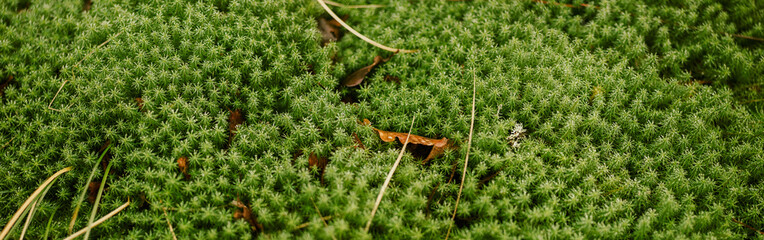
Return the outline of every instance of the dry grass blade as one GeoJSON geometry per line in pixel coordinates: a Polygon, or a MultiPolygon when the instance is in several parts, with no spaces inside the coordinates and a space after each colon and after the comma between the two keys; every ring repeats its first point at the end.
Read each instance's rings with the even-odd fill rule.
{"type": "MultiPolygon", "coordinates": [[[[365,232],[368,232],[369,229],[374,217],[377,210],[380,204],[385,191],[396,169],[399,164],[407,145],[409,141],[409,137],[407,137],[401,150],[393,166],[388,174],[377,198],[369,219],[367,223],[365,228],[365,232]]],[[[416,116],[415,115],[412,119],[411,125],[408,134],[410,136],[416,116]]]]}
{"type": "Polygon", "coordinates": [[[168,226],[173,238],[173,240],[177,240],[177,238],[174,232],[173,226],[172,225],[170,221],[165,207],[162,207],[162,210],[165,218],[167,222],[168,226]]]}
{"type": "Polygon", "coordinates": [[[353,9],[366,8],[379,8],[386,7],[386,5],[373,4],[369,5],[347,5],[335,2],[328,0],[324,0],[325,3],[329,5],[340,7],[353,9]]]}
{"type": "Polygon", "coordinates": [[[91,182],[95,174],[100,163],[112,145],[108,145],[101,154],[98,161],[94,165],[88,178],[78,199],[71,219],[69,224],[68,233],[71,234],[79,211],[81,206],[81,204],[84,199],[87,192],[89,183],[91,182]]]}
{"type": "Polygon", "coordinates": [[[65,240],[71,240],[78,237],[83,234],[90,231],[90,229],[94,228],[95,226],[99,225],[120,212],[122,210],[130,205],[130,199],[128,199],[128,201],[124,204],[119,207],[105,216],[99,219],[88,226],[78,231],[64,239],[65,240]]]}
{"type": "MultiPolygon", "coordinates": [[[[115,161],[110,161],[104,173],[98,192],[90,217],[88,224],[88,226],[92,225],[95,219],[95,215],[96,215],[102,194],[112,165],[115,161]]],[[[88,228],[83,239],[87,240],[90,234],[90,229],[88,228]]]]}
{"type": "MultiPolygon", "coordinates": [[[[297,230],[310,226],[311,222],[307,222],[302,224],[301,224],[295,227],[292,231],[297,230]]],[[[332,216],[326,216],[321,218],[322,221],[331,220],[332,218],[332,216]]]]}
{"type": "Polygon", "coordinates": [[[476,79],[473,74],[473,91],[472,102],[471,119],[470,130],[468,139],[467,152],[465,158],[464,166],[460,186],[458,193],[454,211],[452,215],[451,222],[448,229],[447,234],[445,238],[447,240],[449,236],[453,226],[453,224],[458,207],[461,195],[463,190],[464,180],[466,176],[469,156],[474,127],[475,113],[476,84],[476,79]]]}
{"type": "Polygon", "coordinates": [[[2,232],[0,232],[0,240],[4,239],[9,234],[11,229],[19,219],[26,211],[29,206],[46,187],[58,177],[62,174],[70,171],[73,167],[68,167],[63,169],[62,169],[55,173],[43,182],[30,196],[22,205],[11,218],[11,220],[7,223],[2,232]]]}
{"type": "Polygon", "coordinates": [[[411,53],[417,52],[419,50],[409,50],[392,48],[381,44],[376,42],[361,34],[347,24],[332,11],[326,4],[324,0],[316,0],[333,18],[349,31],[366,42],[371,44],[381,49],[392,52],[411,53]]]}
{"type": "Polygon", "coordinates": [[[22,229],[21,236],[20,234],[19,240],[23,240],[28,228],[35,213],[35,211],[37,207],[44,198],[50,189],[53,184],[51,183],[55,182],[55,178],[45,189],[35,202],[31,205],[26,221],[22,229]]]}

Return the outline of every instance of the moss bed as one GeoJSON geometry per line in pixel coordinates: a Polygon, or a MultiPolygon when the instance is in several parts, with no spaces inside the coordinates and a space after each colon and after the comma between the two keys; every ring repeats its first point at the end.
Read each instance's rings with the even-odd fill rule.
{"type": "MultiPolygon", "coordinates": [[[[376,42],[420,52],[399,54],[374,69],[357,88],[339,84],[351,73],[372,63],[375,56],[391,56],[347,32],[337,41],[323,45],[317,19],[329,17],[315,0],[200,0],[196,1],[72,0],[0,0],[0,224],[4,224],[41,182],[63,167],[74,167],[56,181],[31,222],[26,238],[66,238],[69,220],[93,166],[114,162],[99,209],[99,217],[132,199],[129,207],[93,230],[91,237],[106,239],[170,239],[173,233],[181,239],[353,239],[364,238],[443,239],[450,224],[454,224],[453,239],[532,238],[557,239],[711,239],[764,238],[764,207],[764,100],[764,5],[761,1],[657,0],[547,2],[526,0],[486,1],[346,0],[342,4],[385,4],[383,8],[333,8],[350,25],[376,42]],[[407,133],[413,116],[417,118],[411,133],[435,139],[448,138],[457,146],[424,165],[415,150],[405,153],[368,232],[363,231],[377,195],[403,144],[381,141],[374,129],[358,122],[366,118],[378,129],[407,133]],[[469,134],[473,79],[477,88],[475,126],[467,174],[455,221],[451,222],[469,134]],[[233,217],[240,209],[230,203],[238,199],[250,209],[257,224],[233,217]],[[527,137],[514,148],[507,139],[519,123],[527,130],[527,137]],[[241,124],[231,135],[229,118],[234,110],[242,113],[241,124]],[[107,143],[111,144],[104,162],[97,162],[107,143]],[[310,165],[317,158],[325,162],[325,170],[310,165]],[[186,157],[187,177],[177,163],[186,157]],[[317,210],[328,219],[325,227],[317,210]]],[[[85,199],[75,230],[84,227],[93,204],[85,199]]],[[[104,171],[100,167],[94,181],[100,181],[104,171]]]]}

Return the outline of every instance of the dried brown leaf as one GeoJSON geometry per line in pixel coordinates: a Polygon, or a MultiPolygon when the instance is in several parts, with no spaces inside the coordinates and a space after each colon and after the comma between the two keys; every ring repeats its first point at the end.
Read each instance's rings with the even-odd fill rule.
{"type": "Polygon", "coordinates": [[[258,223],[257,219],[252,213],[250,209],[242,202],[238,199],[235,200],[231,202],[231,206],[232,205],[240,209],[234,213],[234,219],[243,219],[248,222],[250,226],[253,231],[260,231],[264,230],[262,224],[258,223]]]}
{"type": "Polygon", "coordinates": [[[324,157],[318,157],[315,153],[311,152],[309,156],[309,167],[317,167],[319,171],[320,181],[323,185],[324,179],[324,175],[325,169],[328,163],[328,158],[324,157]]]}
{"type": "Polygon", "coordinates": [[[382,56],[375,56],[372,64],[355,71],[350,75],[344,79],[342,84],[347,87],[352,87],[360,85],[363,81],[366,76],[377,66],[382,63],[389,61],[395,54],[394,54],[387,58],[383,58],[382,56]]]}
{"type": "MultiPolygon", "coordinates": [[[[427,156],[423,161],[423,164],[429,162],[429,161],[438,157],[444,153],[446,149],[449,149],[454,147],[453,143],[448,139],[444,137],[440,139],[436,139],[424,137],[412,134],[409,138],[409,143],[417,145],[432,146],[427,156]]],[[[385,142],[390,142],[395,141],[397,138],[399,142],[404,143],[408,135],[407,133],[403,133],[386,131],[375,128],[373,128],[379,135],[380,139],[385,142]]],[[[363,125],[371,126],[371,124],[368,119],[363,119],[363,125]]]]}
{"type": "Polygon", "coordinates": [[[138,107],[139,112],[140,111],[143,111],[144,102],[142,98],[140,97],[136,97],[138,98],[135,98],[136,103],[138,107]]]}
{"type": "Polygon", "coordinates": [[[233,111],[230,111],[229,120],[229,146],[236,134],[237,128],[245,121],[244,116],[241,110],[237,109],[233,111]]]}
{"type": "Polygon", "coordinates": [[[91,8],[92,4],[92,0],[83,0],[82,11],[89,11],[91,8]]]}
{"type": "Polygon", "coordinates": [[[322,39],[321,43],[323,47],[330,42],[335,42],[340,40],[343,34],[342,34],[340,26],[341,26],[336,20],[332,19],[319,18],[317,19],[318,25],[318,29],[321,34],[322,39]]]}
{"type": "Polygon", "coordinates": [[[177,161],[178,166],[180,170],[184,175],[186,180],[190,179],[190,175],[188,173],[188,158],[184,156],[178,158],[177,161]]]}

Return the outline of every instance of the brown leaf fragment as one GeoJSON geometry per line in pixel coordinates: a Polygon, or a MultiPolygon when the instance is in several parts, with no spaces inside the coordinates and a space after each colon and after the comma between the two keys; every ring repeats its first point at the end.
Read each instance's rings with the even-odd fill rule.
{"type": "Polygon", "coordinates": [[[356,148],[360,148],[365,150],[366,148],[362,141],[360,139],[356,132],[352,134],[353,138],[353,139],[356,143],[356,148]]]}
{"type": "Polygon", "coordinates": [[[237,110],[230,111],[229,120],[229,140],[228,145],[230,146],[231,143],[236,134],[236,132],[239,126],[240,125],[245,121],[244,116],[240,109],[235,109],[237,110]]]}
{"type": "Polygon", "coordinates": [[[395,54],[395,53],[386,59],[381,56],[375,56],[372,64],[357,70],[343,80],[342,84],[347,87],[352,87],[360,85],[364,79],[373,69],[375,67],[382,63],[389,61],[395,54]]]}
{"type": "Polygon", "coordinates": [[[400,83],[400,78],[395,76],[389,75],[385,75],[384,80],[390,82],[400,83]]]}
{"type": "Polygon", "coordinates": [[[135,101],[138,107],[139,112],[140,111],[143,111],[144,102],[142,98],[141,97],[137,97],[136,99],[135,97],[135,101]]]}
{"type": "MultiPolygon", "coordinates": [[[[410,144],[419,145],[430,146],[432,147],[426,157],[422,163],[424,164],[438,157],[444,153],[446,149],[454,148],[454,144],[448,139],[444,137],[440,139],[434,139],[411,134],[408,140],[410,144]]],[[[381,140],[385,142],[391,142],[397,139],[402,144],[405,142],[408,135],[407,133],[403,133],[386,131],[374,128],[371,128],[378,133],[381,140]]],[[[367,119],[364,119],[362,124],[370,126],[371,122],[367,119]]]]}
{"type": "Polygon", "coordinates": [[[242,202],[238,199],[235,200],[231,202],[231,206],[232,205],[240,209],[234,213],[234,219],[238,220],[239,219],[243,219],[248,222],[253,232],[254,231],[260,231],[264,230],[262,224],[258,223],[257,219],[252,213],[250,209],[242,202]]]}
{"type": "Polygon", "coordinates": [[[0,84],[0,96],[2,96],[4,95],[4,91],[9,85],[13,80],[13,76],[11,74],[6,81],[2,84],[0,84]]]}
{"type": "Polygon", "coordinates": [[[83,0],[82,11],[89,11],[91,8],[92,4],[92,0],[83,0]]]}
{"type": "Polygon", "coordinates": [[[88,200],[90,203],[94,203],[97,196],[98,191],[100,187],[101,182],[99,181],[93,181],[88,184],[88,200]]]}
{"type": "Polygon", "coordinates": [[[309,167],[316,167],[318,168],[321,185],[322,184],[324,183],[324,175],[325,169],[328,163],[328,158],[324,157],[318,157],[315,153],[311,152],[309,156],[309,167]]]}
{"type": "Polygon", "coordinates": [[[343,35],[339,27],[334,25],[335,20],[328,20],[325,18],[318,18],[318,28],[322,38],[321,44],[324,46],[330,42],[334,42],[338,41],[343,35]]]}
{"type": "Polygon", "coordinates": [[[178,157],[177,162],[178,166],[180,170],[184,175],[186,180],[188,180],[190,179],[190,175],[188,173],[188,158],[184,156],[183,156],[179,158],[178,157]]]}

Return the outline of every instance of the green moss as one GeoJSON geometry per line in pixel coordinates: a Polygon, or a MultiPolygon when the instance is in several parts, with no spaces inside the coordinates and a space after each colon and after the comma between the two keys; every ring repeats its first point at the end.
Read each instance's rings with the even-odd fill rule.
{"type": "MultiPolygon", "coordinates": [[[[406,132],[413,114],[418,118],[411,133],[434,138],[447,137],[464,146],[469,129],[472,79],[477,78],[477,111],[470,165],[456,219],[454,238],[680,238],[752,238],[760,236],[730,219],[764,229],[764,148],[761,102],[743,103],[764,96],[756,87],[764,84],[764,50],[761,42],[730,36],[735,33],[764,39],[764,8],[750,1],[606,1],[584,2],[601,7],[572,8],[528,1],[348,1],[344,4],[388,4],[388,8],[366,9],[332,8],[340,15],[348,14],[348,23],[370,38],[393,47],[421,50],[414,54],[399,54],[375,70],[357,90],[336,88],[344,77],[384,53],[350,34],[322,48],[315,18],[326,15],[315,1],[95,1],[89,11],[82,11],[82,1],[0,1],[0,6],[0,79],[14,76],[0,101],[0,145],[14,139],[0,152],[0,222],[5,222],[43,178],[68,165],[76,169],[61,177],[33,220],[27,238],[64,237],[79,188],[84,185],[102,144],[110,139],[115,172],[101,203],[102,214],[131,198],[135,204],[92,231],[99,238],[168,238],[170,233],[160,207],[170,207],[168,214],[178,236],[192,239],[245,238],[430,238],[444,238],[457,195],[460,172],[447,185],[454,162],[462,162],[466,148],[454,149],[425,166],[409,153],[403,158],[367,235],[362,229],[400,144],[381,142],[372,130],[356,122],[367,117],[379,129],[406,132]],[[233,219],[234,208],[227,204],[237,198],[248,204],[265,232],[253,233],[246,221],[233,219]],[[241,109],[247,118],[229,145],[228,110],[241,109]],[[307,167],[310,152],[329,159],[321,184],[318,169],[307,167]],[[519,122],[529,134],[515,149],[506,139],[519,122]],[[186,181],[175,160],[187,155],[191,179],[186,181]],[[312,202],[330,219],[324,228],[312,202]],[[367,149],[354,148],[353,134],[357,134],[367,149]],[[50,107],[46,108],[63,81],[68,81],[50,107]],[[346,96],[356,96],[358,104],[341,103],[346,96]],[[120,33],[111,42],[94,51],[99,44],[120,33]],[[385,76],[396,76],[401,82],[385,81],[385,76]],[[306,221],[310,226],[293,230],[306,221]],[[495,174],[485,185],[481,180],[495,174]],[[142,109],[134,100],[141,97],[142,109]]],[[[82,212],[88,212],[93,206],[85,201],[82,212]]]]}

